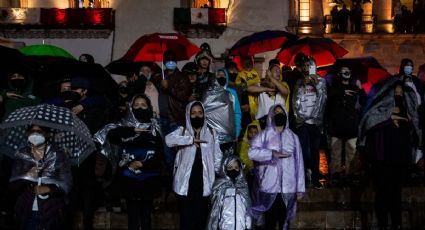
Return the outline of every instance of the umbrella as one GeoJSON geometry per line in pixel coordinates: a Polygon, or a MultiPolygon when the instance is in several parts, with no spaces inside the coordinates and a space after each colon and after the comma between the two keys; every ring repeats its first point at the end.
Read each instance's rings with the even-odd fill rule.
{"type": "Polygon", "coordinates": [[[322,66],[329,65],[335,62],[337,58],[342,57],[349,52],[331,39],[327,38],[316,38],[306,37],[292,42],[287,42],[278,53],[276,58],[281,62],[287,65],[293,65],[295,56],[300,52],[312,57],[315,59],[317,66],[322,66]]]}
{"type": "Polygon", "coordinates": [[[2,86],[6,85],[4,78],[14,73],[14,72],[18,72],[24,74],[30,74],[36,72],[39,66],[28,59],[28,58],[16,49],[10,48],[4,46],[0,46],[0,78],[1,78],[0,82],[2,86]]]}
{"type": "Polygon", "coordinates": [[[281,47],[286,42],[295,40],[299,37],[291,33],[285,31],[273,30],[268,30],[260,32],[254,33],[241,39],[233,45],[229,52],[230,55],[237,56],[252,56],[256,54],[265,52],[275,50],[281,47]]]}
{"type": "Polygon", "coordinates": [[[130,75],[134,73],[138,73],[139,71],[142,66],[147,65],[152,67],[152,71],[156,73],[160,72],[160,68],[156,63],[148,62],[133,62],[122,59],[117,60],[110,63],[105,67],[110,73],[114,74],[127,76],[130,75]]]}
{"type": "Polygon", "coordinates": [[[325,78],[331,85],[340,68],[344,66],[350,68],[352,77],[355,79],[359,79],[367,93],[370,88],[373,85],[384,79],[389,78],[390,74],[386,69],[382,67],[378,61],[374,57],[368,56],[367,57],[347,58],[338,58],[333,65],[329,70],[325,78]]]}
{"type": "Polygon", "coordinates": [[[175,33],[156,33],[152,34],[145,35],[136,40],[124,56],[123,59],[134,62],[139,62],[143,61],[156,62],[163,60],[163,53],[168,49],[172,50],[176,53],[176,57],[177,61],[190,59],[193,55],[200,51],[200,48],[199,48],[185,37],[179,34],[175,33]]]}
{"type": "Polygon", "coordinates": [[[95,150],[95,146],[87,126],[73,113],[69,109],[46,104],[42,104],[36,106],[24,107],[13,112],[0,124],[2,149],[2,153],[8,154],[9,156],[13,156],[16,150],[24,146],[27,142],[27,128],[31,125],[38,125],[52,129],[53,136],[51,141],[70,154],[71,160],[74,165],[77,165],[84,161],[85,158],[95,150]]]}
{"type": "Polygon", "coordinates": [[[117,96],[118,89],[118,85],[113,79],[109,72],[108,72],[99,64],[86,63],[71,59],[65,59],[45,66],[43,70],[36,76],[35,94],[43,98],[53,97],[55,92],[51,90],[53,85],[57,90],[61,81],[66,78],[81,77],[87,78],[90,82],[90,88],[93,93],[107,95],[111,99],[117,96]]]}
{"type": "Polygon", "coordinates": [[[61,48],[56,46],[43,44],[44,45],[33,45],[24,47],[18,50],[22,53],[28,56],[40,56],[57,57],[61,57],[65,58],[76,59],[70,53],[65,50],[61,48]]]}

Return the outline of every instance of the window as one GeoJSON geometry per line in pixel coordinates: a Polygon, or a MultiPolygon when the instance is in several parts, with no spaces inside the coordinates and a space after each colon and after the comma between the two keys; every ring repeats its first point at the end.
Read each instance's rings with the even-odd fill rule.
{"type": "Polygon", "coordinates": [[[299,1],[300,7],[299,5],[300,13],[300,19],[298,19],[302,22],[306,22],[310,21],[310,0],[301,0],[299,1]]]}

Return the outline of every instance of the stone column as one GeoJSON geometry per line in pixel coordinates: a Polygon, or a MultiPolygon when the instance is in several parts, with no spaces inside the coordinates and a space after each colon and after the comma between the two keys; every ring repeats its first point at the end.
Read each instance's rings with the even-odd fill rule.
{"type": "Polygon", "coordinates": [[[377,25],[376,31],[379,31],[391,33],[393,32],[393,28],[392,9],[392,0],[374,0],[373,3],[373,12],[377,17],[377,25]]]}

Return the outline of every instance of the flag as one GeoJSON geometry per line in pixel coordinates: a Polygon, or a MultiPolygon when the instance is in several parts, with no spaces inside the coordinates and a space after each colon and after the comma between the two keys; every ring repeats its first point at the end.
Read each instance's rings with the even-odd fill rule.
{"type": "Polygon", "coordinates": [[[209,21],[208,14],[208,8],[191,8],[191,24],[209,24],[208,21],[209,21]]]}
{"type": "Polygon", "coordinates": [[[221,8],[174,8],[174,25],[193,25],[197,24],[206,25],[222,25],[226,23],[226,18],[225,9],[221,8]]]}

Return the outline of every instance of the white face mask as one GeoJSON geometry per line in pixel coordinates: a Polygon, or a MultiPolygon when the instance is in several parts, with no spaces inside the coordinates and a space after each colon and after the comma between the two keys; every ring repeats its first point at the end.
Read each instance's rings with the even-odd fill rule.
{"type": "Polygon", "coordinates": [[[42,135],[38,133],[33,133],[28,136],[28,140],[32,145],[37,146],[42,144],[45,143],[45,137],[42,135]]]}
{"type": "Polygon", "coordinates": [[[411,66],[404,66],[404,73],[407,75],[411,75],[413,71],[413,67],[411,66]]]}
{"type": "Polygon", "coordinates": [[[317,70],[316,72],[317,68],[315,65],[311,64],[309,68],[309,74],[311,75],[312,74],[316,74],[317,70]]]}

